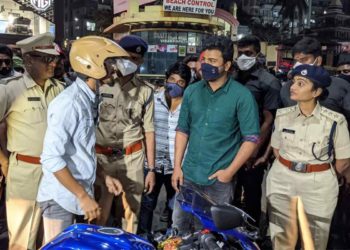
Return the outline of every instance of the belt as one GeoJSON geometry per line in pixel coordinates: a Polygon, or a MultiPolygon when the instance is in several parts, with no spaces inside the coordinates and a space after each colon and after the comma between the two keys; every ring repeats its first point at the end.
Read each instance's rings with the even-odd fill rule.
{"type": "Polygon", "coordinates": [[[284,157],[279,156],[278,160],[285,166],[291,170],[296,172],[305,173],[319,172],[327,170],[332,167],[331,166],[329,163],[317,164],[308,164],[306,163],[289,161],[289,160],[282,158],[284,157]]]}
{"type": "Polygon", "coordinates": [[[40,165],[41,164],[40,161],[40,157],[29,156],[25,155],[17,154],[16,157],[17,160],[22,161],[27,163],[36,164],[40,165]]]}
{"type": "Polygon", "coordinates": [[[142,141],[140,140],[134,144],[121,149],[120,148],[108,147],[104,147],[100,145],[96,144],[95,146],[96,152],[97,154],[101,154],[109,156],[118,156],[120,157],[124,155],[129,155],[133,153],[137,152],[141,150],[143,146],[142,141]]]}

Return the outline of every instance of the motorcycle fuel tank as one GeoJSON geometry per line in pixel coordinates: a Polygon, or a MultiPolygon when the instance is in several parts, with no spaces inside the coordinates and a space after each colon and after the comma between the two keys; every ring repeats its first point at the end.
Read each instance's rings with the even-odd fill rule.
{"type": "Polygon", "coordinates": [[[154,250],[156,249],[152,244],[136,235],[129,233],[117,228],[103,227],[95,225],[79,224],[74,224],[67,228],[53,240],[41,248],[41,250],[71,250],[75,249],[84,250],[129,250],[133,249],[138,250],[154,250]]]}

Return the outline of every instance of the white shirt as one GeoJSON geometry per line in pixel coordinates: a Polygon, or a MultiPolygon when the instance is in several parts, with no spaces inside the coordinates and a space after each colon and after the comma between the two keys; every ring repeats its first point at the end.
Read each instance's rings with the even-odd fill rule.
{"type": "Polygon", "coordinates": [[[77,197],[62,185],[53,174],[67,166],[72,175],[84,188],[89,195],[93,196],[93,184],[95,180],[96,172],[96,163],[95,144],[96,140],[94,120],[95,114],[93,107],[95,100],[95,93],[88,87],[86,83],[78,77],[75,82],[54,99],[50,104],[48,110],[48,125],[44,141],[43,151],[41,157],[43,176],[39,187],[37,199],[38,202],[53,200],[66,210],[72,213],[80,215],[84,214],[79,204],[77,197]]]}
{"type": "Polygon", "coordinates": [[[172,174],[174,166],[174,149],[175,141],[176,129],[181,107],[181,104],[179,104],[175,111],[171,112],[168,107],[167,103],[165,99],[165,91],[160,91],[154,95],[155,110],[154,117],[155,134],[156,146],[156,151],[155,168],[158,173],[172,174]]]}

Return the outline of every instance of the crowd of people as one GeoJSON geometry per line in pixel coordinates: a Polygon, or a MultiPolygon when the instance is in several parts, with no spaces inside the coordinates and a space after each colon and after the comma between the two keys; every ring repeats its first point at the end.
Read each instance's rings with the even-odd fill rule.
{"type": "Polygon", "coordinates": [[[173,228],[181,235],[201,228],[195,219],[181,209],[176,197],[182,186],[194,187],[204,193],[217,204],[233,204],[242,208],[253,217],[261,235],[270,237],[273,249],[295,249],[299,239],[295,198],[298,197],[303,204],[315,250],[327,249],[333,216],[342,220],[333,220],[334,228],[348,230],[343,221],[349,211],[344,211],[339,186],[347,187],[349,182],[350,148],[349,125],[350,119],[350,55],[344,55],[338,62],[337,75],[331,76],[322,66],[321,44],[314,38],[305,37],[296,43],[292,49],[294,65],[282,81],[267,70],[259,39],[251,34],[237,41],[237,56],[234,58],[234,44],[228,37],[212,36],[205,40],[200,55],[187,57],[172,64],[165,73],[165,83],[154,85],[139,78],[137,74],[148,48],[147,41],[135,35],[127,35],[116,42],[103,37],[87,36],[74,41],[68,54],[54,44],[51,33],[44,33],[17,42],[16,48],[0,44],[0,159],[1,171],[6,181],[6,195],[2,196],[1,204],[6,206],[6,217],[9,239],[9,249],[36,249],[59,234],[68,226],[78,221],[92,222],[99,225],[120,227],[129,232],[147,236],[153,233],[152,220],[163,185],[166,191],[166,204],[162,216],[168,228],[173,228]],[[18,59],[15,69],[14,52],[18,59]]]}

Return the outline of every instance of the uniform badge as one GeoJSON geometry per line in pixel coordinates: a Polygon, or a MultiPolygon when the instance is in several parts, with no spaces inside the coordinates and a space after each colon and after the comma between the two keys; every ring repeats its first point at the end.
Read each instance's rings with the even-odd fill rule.
{"type": "Polygon", "coordinates": [[[113,94],[105,93],[101,93],[101,96],[104,98],[112,98],[115,96],[113,94]]]}
{"type": "Polygon", "coordinates": [[[28,97],[28,101],[41,101],[40,97],[28,97]]]}
{"type": "Polygon", "coordinates": [[[282,132],[293,134],[295,134],[295,130],[293,130],[284,128],[283,127],[282,132]]]}
{"type": "Polygon", "coordinates": [[[136,48],[136,52],[139,53],[141,52],[141,46],[139,46],[136,48]]]}
{"type": "Polygon", "coordinates": [[[305,69],[301,71],[301,75],[305,76],[306,75],[308,74],[308,71],[305,69]]]}

